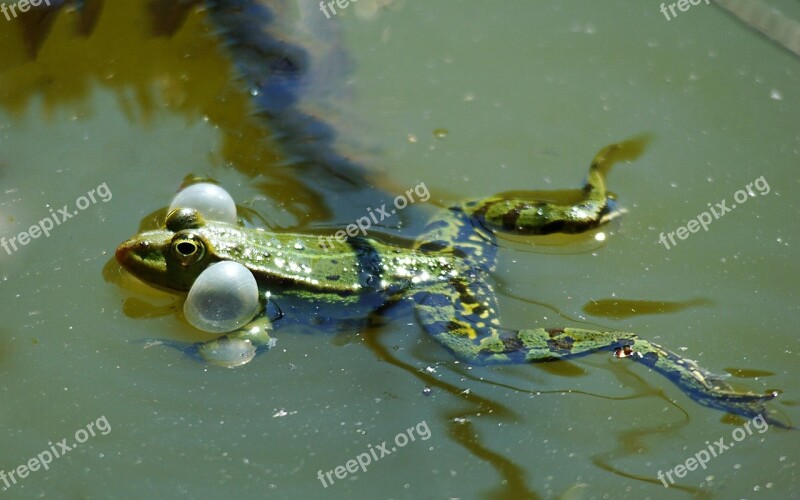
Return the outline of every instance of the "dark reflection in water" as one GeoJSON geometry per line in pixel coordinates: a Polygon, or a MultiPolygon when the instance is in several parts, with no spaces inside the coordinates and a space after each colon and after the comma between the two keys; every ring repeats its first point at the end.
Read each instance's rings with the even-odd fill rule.
{"type": "Polygon", "coordinates": [[[380,341],[380,325],[384,320],[379,317],[372,317],[372,327],[364,336],[365,345],[369,347],[378,358],[409,373],[428,387],[437,388],[461,400],[468,406],[464,409],[444,413],[443,418],[447,423],[447,427],[451,437],[474,455],[488,462],[502,479],[497,488],[484,494],[488,498],[515,498],[536,499],[541,498],[532,490],[526,485],[526,472],[524,468],[491,449],[482,439],[470,420],[473,417],[489,415],[498,421],[513,423],[519,419],[512,410],[496,402],[437,379],[431,374],[422,371],[398,359],[380,341]]]}
{"type": "Polygon", "coordinates": [[[725,371],[735,377],[742,378],[753,378],[771,376],[775,375],[775,372],[768,371],[762,370],[749,369],[733,368],[725,368],[725,371]]]}
{"type": "MultiPolygon", "coordinates": [[[[638,474],[624,470],[614,465],[614,461],[621,458],[638,456],[648,449],[647,438],[668,431],[672,432],[688,425],[690,421],[689,414],[681,407],[674,402],[660,389],[650,385],[638,375],[630,371],[628,367],[618,363],[612,372],[619,380],[621,384],[634,390],[634,395],[624,399],[640,398],[646,396],[659,398],[669,405],[677,409],[682,415],[681,419],[673,423],[645,426],[640,423],[627,429],[622,430],[617,433],[617,441],[619,446],[613,450],[601,453],[597,453],[591,457],[592,462],[599,467],[613,474],[626,478],[649,483],[663,487],[662,483],[656,476],[657,470],[648,475],[638,474]]],[[[711,493],[703,489],[686,486],[677,483],[669,485],[670,489],[681,490],[691,494],[693,498],[707,499],[714,497],[711,493]]],[[[624,483],[620,483],[620,488],[624,491],[624,483]]]]}
{"type": "MultiPolygon", "coordinates": [[[[131,122],[147,128],[155,112],[165,108],[191,122],[206,120],[220,131],[221,145],[212,161],[233,168],[254,180],[253,186],[304,223],[335,218],[353,219],[368,206],[391,196],[374,185],[391,186],[352,161],[336,158],[332,149],[333,132],[309,144],[309,135],[320,129],[321,120],[289,106],[279,115],[258,109],[262,103],[254,103],[252,91],[221,42],[202,1],[145,0],[108,3],[101,0],[78,2],[54,2],[51,8],[34,8],[0,30],[0,108],[19,119],[37,97],[41,97],[46,114],[60,109],[77,110],[84,114],[92,114],[86,103],[97,86],[113,90],[131,122]],[[288,131],[295,131],[297,136],[286,136],[288,131]]],[[[411,219],[418,209],[411,206],[396,218],[401,222],[411,219]]],[[[266,68],[263,81],[275,81],[274,68],[266,68]]],[[[224,9],[216,9],[214,15],[225,19],[224,9]]],[[[335,40],[329,40],[325,47],[338,47],[335,40]]],[[[336,82],[326,82],[329,88],[336,88],[336,82]]],[[[299,108],[303,100],[295,99],[299,108]]],[[[197,165],[198,171],[208,167],[197,165]]]]}
{"type": "MultiPolygon", "coordinates": [[[[516,422],[516,414],[508,408],[493,400],[482,397],[447,383],[398,359],[380,341],[380,329],[374,326],[364,337],[365,344],[382,360],[406,371],[426,386],[437,388],[463,401],[468,407],[444,414],[451,437],[474,454],[489,463],[502,479],[497,488],[484,494],[486,498],[540,498],[537,494],[527,486],[526,479],[535,483],[537,478],[529,478],[526,470],[507,458],[490,449],[470,421],[474,417],[494,419],[499,422],[516,422]]],[[[632,473],[615,466],[614,462],[624,458],[637,456],[647,449],[647,437],[678,429],[687,425],[690,421],[688,413],[668,397],[661,389],[655,388],[620,363],[615,363],[612,372],[625,387],[633,391],[632,395],[613,397],[570,389],[542,391],[526,389],[485,379],[457,366],[451,368],[463,377],[482,384],[513,390],[520,394],[585,396],[618,401],[655,397],[676,408],[682,414],[682,418],[676,422],[645,427],[640,425],[617,432],[619,447],[612,450],[591,456],[592,463],[613,474],[626,478],[662,486],[655,473],[647,475],[632,473]]],[[[669,488],[688,492],[695,498],[712,498],[712,494],[703,489],[675,484],[669,488]]],[[[570,375],[569,363],[537,363],[536,368],[551,367],[556,375],[570,375]]],[[[565,494],[572,490],[578,490],[581,485],[573,485],[565,494]]]]}

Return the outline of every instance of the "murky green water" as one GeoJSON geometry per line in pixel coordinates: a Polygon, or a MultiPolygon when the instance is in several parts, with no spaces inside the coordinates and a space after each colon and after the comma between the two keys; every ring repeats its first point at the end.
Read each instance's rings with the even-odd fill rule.
{"type": "MultiPolygon", "coordinates": [[[[275,226],[327,227],[352,222],[371,202],[360,196],[308,194],[321,180],[284,166],[236,81],[202,11],[162,19],[171,36],[153,36],[145,2],[107,3],[95,18],[65,12],[49,18],[0,19],[0,236],[9,239],[66,206],[72,217],[13,251],[0,250],[0,297],[5,305],[0,332],[0,469],[8,473],[64,439],[75,448],[1,492],[7,498],[136,498],[148,495],[212,498],[231,493],[246,498],[461,498],[537,496],[543,498],[788,498],[798,496],[797,431],[758,430],[665,490],[658,477],[715,441],[740,436],[743,422],[698,405],[663,378],[643,368],[599,354],[567,364],[473,368],[460,364],[421,331],[412,316],[391,318],[369,330],[321,336],[280,332],[278,347],[238,370],[208,368],[173,350],[145,343],[150,339],[195,341],[203,338],[176,317],[174,297],[130,284],[111,260],[114,248],[150,214],[165,207],[186,175],[209,175],[219,180],[241,205],[275,226]],[[411,428],[430,433],[325,488],[316,474],[334,469],[411,428]],[[79,432],[93,422],[94,436],[79,432]]],[[[511,327],[580,325],[633,331],[682,353],[715,372],[734,371],[750,389],[783,391],[772,407],[797,423],[798,233],[800,140],[800,60],[759,37],[712,5],[702,3],[666,22],[656,3],[604,2],[393,2],[372,13],[364,0],[325,22],[336,23],[354,67],[347,81],[329,81],[340,113],[331,118],[350,152],[373,172],[370,181],[390,198],[423,181],[433,194],[427,206],[403,213],[401,235],[413,237],[425,208],[513,189],[554,189],[578,187],[595,152],[610,143],[647,133],[653,138],[643,157],[612,172],[611,186],[629,212],[608,244],[589,252],[533,252],[519,243],[503,250],[497,272],[504,325],[511,327]],[[667,248],[657,240],[707,210],[763,176],[760,191],[701,231],[667,248]]],[[[774,3],[800,19],[796,3],[774,3]]]]}

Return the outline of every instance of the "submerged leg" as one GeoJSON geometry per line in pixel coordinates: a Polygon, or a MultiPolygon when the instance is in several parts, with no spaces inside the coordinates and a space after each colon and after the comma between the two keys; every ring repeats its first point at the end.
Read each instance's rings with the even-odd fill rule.
{"type": "Polygon", "coordinates": [[[579,357],[603,350],[613,351],[617,357],[628,357],[649,367],[665,376],[699,404],[748,417],[765,414],[764,402],[774,398],[776,394],[739,393],[695,363],[648,341],[640,339],[633,333],[614,331],[603,332],[572,328],[514,330],[499,329],[494,297],[489,286],[479,281],[469,283],[457,277],[414,296],[417,315],[426,331],[463,361],[476,364],[514,363],[548,361],[579,357]]]}
{"type": "Polygon", "coordinates": [[[213,340],[194,344],[193,347],[201,358],[214,365],[232,368],[243,365],[250,362],[260,350],[272,348],[277,341],[268,334],[272,327],[270,320],[263,316],[235,331],[213,340]]]}
{"type": "Polygon", "coordinates": [[[465,203],[461,209],[482,227],[493,233],[502,232],[526,235],[544,235],[558,232],[573,234],[593,229],[602,225],[621,215],[622,211],[616,208],[614,200],[609,196],[606,185],[606,177],[612,165],[619,161],[635,159],[641,154],[647,141],[641,138],[607,146],[596,155],[590,167],[588,178],[581,192],[570,201],[542,201],[542,195],[532,192],[518,192],[504,193],[482,200],[465,203]]]}
{"type": "Polygon", "coordinates": [[[695,361],[684,358],[654,343],[642,339],[634,338],[632,343],[615,349],[614,355],[619,358],[630,358],[643,364],[662,374],[682,389],[694,400],[706,406],[726,411],[731,411],[729,406],[734,405],[744,411],[733,411],[746,416],[754,416],[763,412],[762,403],[776,397],[777,393],[764,394],[746,393],[737,392],[723,380],[724,376],[712,374],[698,365],[695,361]]]}
{"type": "Polygon", "coordinates": [[[282,313],[276,303],[266,295],[261,295],[262,313],[250,322],[239,329],[212,340],[193,344],[188,348],[187,353],[197,357],[213,365],[232,368],[249,363],[259,352],[273,347],[277,341],[268,334],[273,328],[273,322],[281,317],[282,313]]]}
{"type": "Polygon", "coordinates": [[[272,325],[270,319],[265,316],[261,316],[239,329],[209,341],[191,343],[169,340],[146,341],[147,347],[163,345],[177,349],[194,358],[218,366],[232,368],[249,363],[258,353],[275,345],[276,340],[269,335],[272,325]]]}

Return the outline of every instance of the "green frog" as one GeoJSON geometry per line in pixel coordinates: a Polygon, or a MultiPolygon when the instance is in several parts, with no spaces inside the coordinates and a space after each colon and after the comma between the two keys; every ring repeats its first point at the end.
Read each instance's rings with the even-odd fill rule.
{"type": "Polygon", "coordinates": [[[550,361],[573,358],[604,350],[613,352],[616,357],[635,360],[664,375],[696,401],[710,407],[746,416],[764,414],[764,403],[777,395],[738,392],[697,364],[632,333],[620,331],[595,331],[577,328],[541,328],[514,330],[501,327],[496,298],[489,279],[496,264],[497,234],[540,235],[554,233],[580,233],[601,227],[622,214],[605,183],[611,164],[637,156],[639,144],[630,141],[609,146],[598,153],[590,167],[588,178],[576,202],[541,201],[517,192],[456,205],[433,219],[414,244],[403,247],[364,237],[326,241],[311,234],[275,232],[207,220],[195,209],[177,209],[169,212],[164,229],[146,231],[118,246],[116,259],[128,271],[150,285],[178,292],[188,291],[201,272],[216,262],[231,261],[244,265],[254,276],[259,288],[263,313],[246,326],[210,341],[185,346],[186,350],[209,362],[225,366],[243,365],[274,344],[271,332],[285,323],[300,322],[322,329],[342,321],[357,320],[405,300],[412,302],[418,320],[424,330],[462,361],[477,365],[550,361]]]}

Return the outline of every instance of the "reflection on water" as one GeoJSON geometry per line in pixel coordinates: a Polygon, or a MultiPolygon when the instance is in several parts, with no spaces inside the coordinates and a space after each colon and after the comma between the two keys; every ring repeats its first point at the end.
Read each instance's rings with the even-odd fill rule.
{"type": "Polygon", "coordinates": [[[233,168],[260,181],[254,184],[267,196],[273,197],[298,220],[330,219],[330,209],[317,192],[328,182],[338,182],[339,173],[327,181],[319,171],[312,179],[301,176],[311,173],[298,166],[294,173],[287,165],[282,153],[276,151],[271,131],[257,114],[248,94],[237,79],[231,62],[215,36],[200,2],[106,2],[96,0],[87,2],[87,9],[68,8],[68,4],[53,8],[34,9],[0,33],[0,51],[11,56],[0,61],[0,108],[19,118],[35,98],[42,98],[47,114],[61,108],[78,110],[83,117],[92,113],[85,103],[95,84],[114,91],[130,120],[144,127],[149,127],[155,111],[160,105],[190,121],[205,121],[220,131],[222,143],[212,163],[233,168]],[[280,162],[281,168],[268,168],[280,162]]]}
{"type": "Polygon", "coordinates": [[[697,298],[681,302],[665,301],[639,300],[611,299],[604,299],[592,300],[583,307],[583,311],[590,315],[604,317],[614,319],[620,319],[640,315],[652,314],[675,313],[691,307],[698,307],[709,306],[714,303],[707,299],[697,298]]]}

